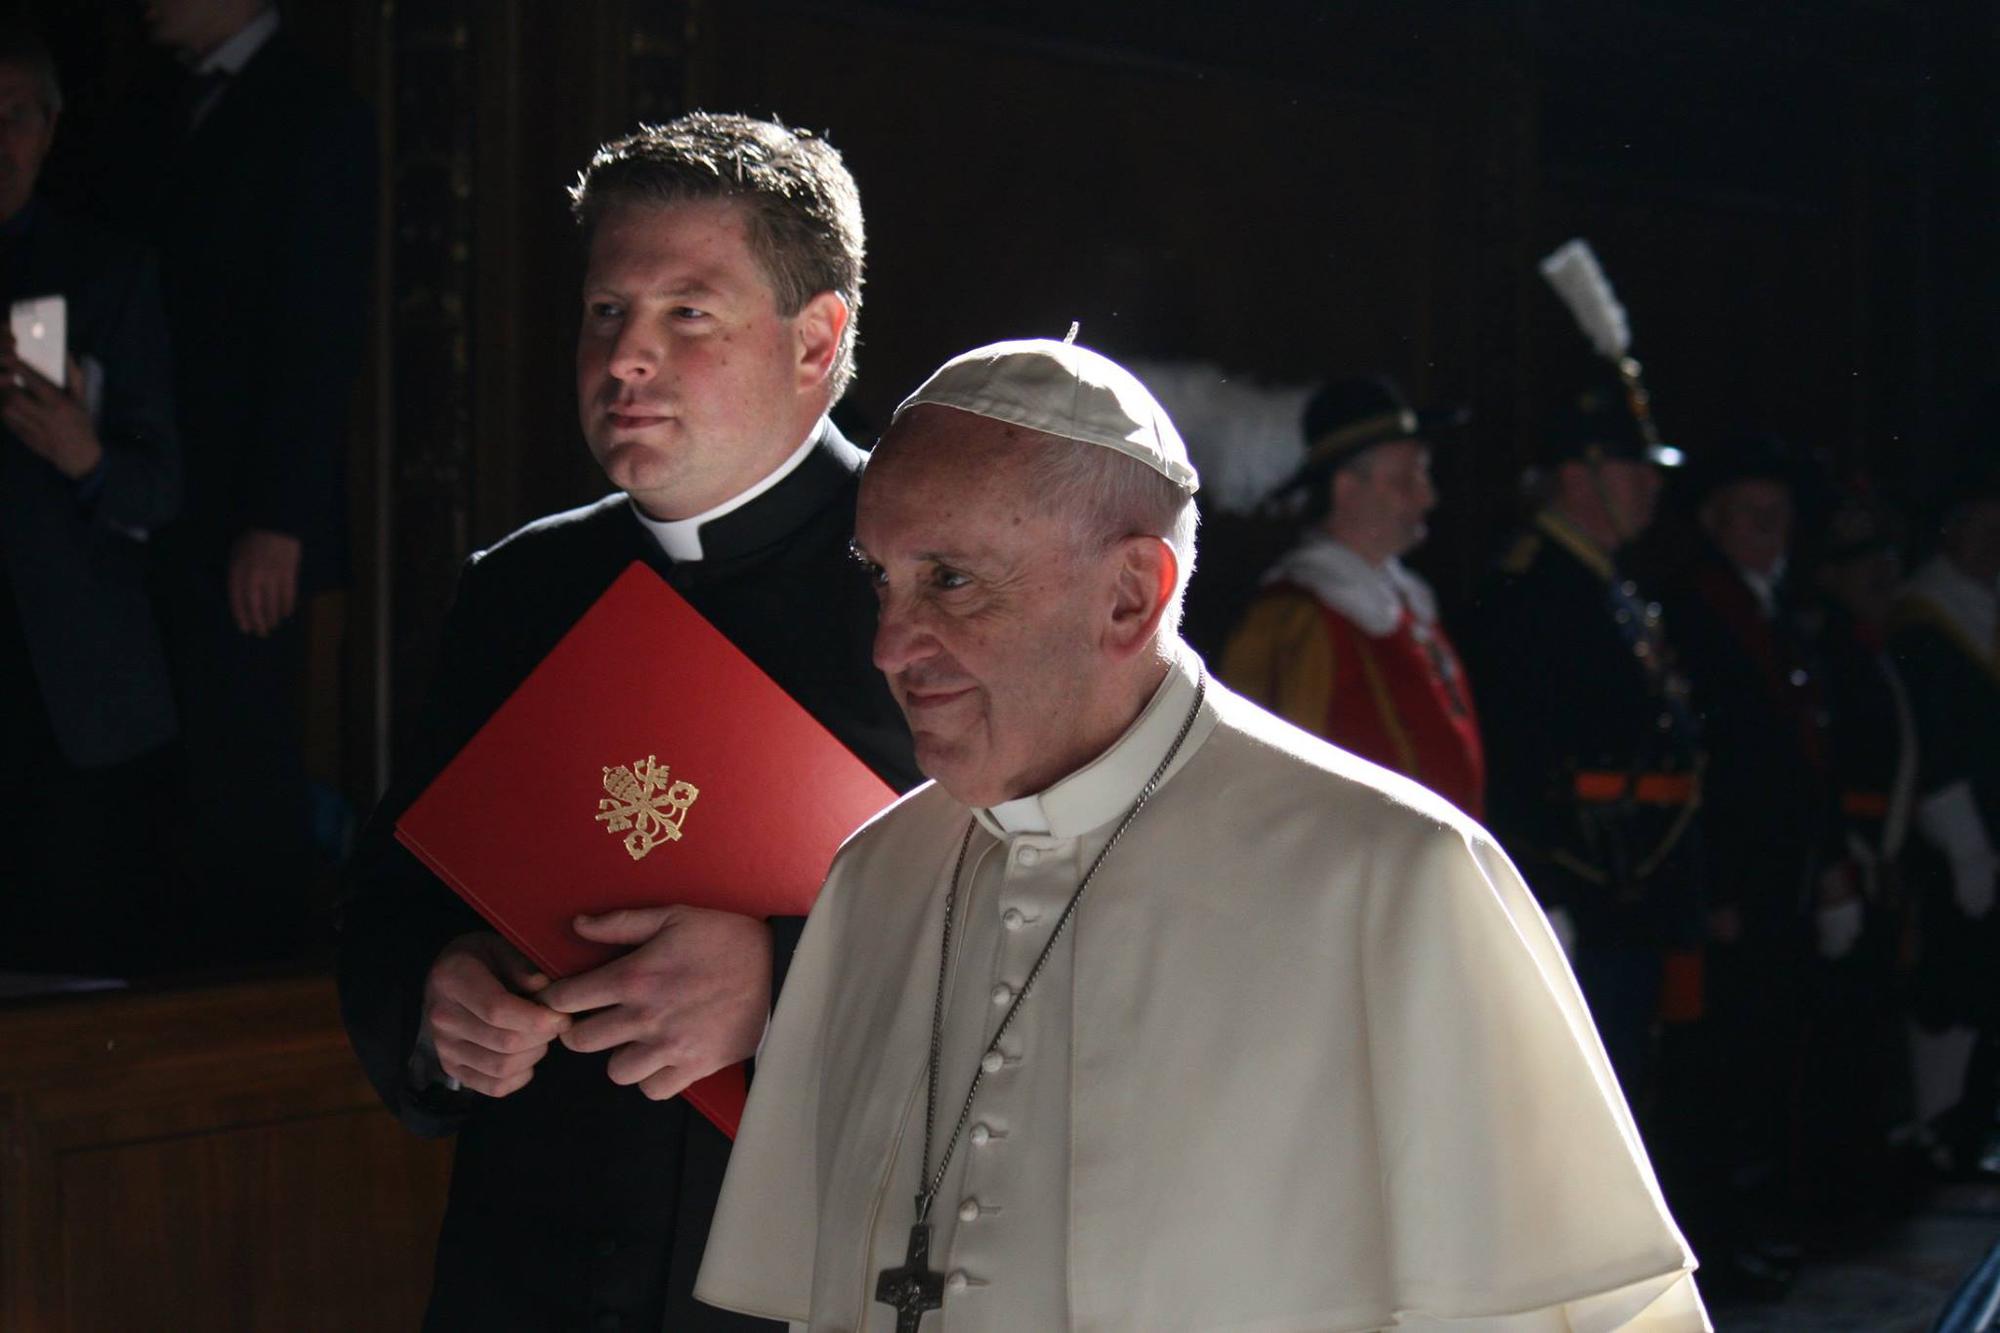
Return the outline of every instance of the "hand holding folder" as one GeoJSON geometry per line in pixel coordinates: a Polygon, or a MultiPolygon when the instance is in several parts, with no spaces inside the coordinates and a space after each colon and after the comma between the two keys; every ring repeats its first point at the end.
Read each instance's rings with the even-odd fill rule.
{"type": "MultiPolygon", "coordinates": [[[[892,790],[642,563],[632,564],[397,821],[396,837],[551,979],[583,974],[626,953],[629,946],[582,937],[572,926],[576,916],[679,904],[761,918],[807,912],[837,848],[849,833],[895,798],[892,790]]],[[[732,1136],[747,1092],[739,1064],[690,1086],[687,1099],[732,1136]]]]}
{"type": "Polygon", "coordinates": [[[587,938],[630,948],[631,952],[587,972],[554,982],[536,997],[551,1010],[574,1016],[574,1027],[560,1038],[564,1045],[579,1052],[613,1051],[606,1071],[615,1083],[635,1086],[656,1101],[681,1093],[692,1081],[689,1066],[702,1073],[720,1065],[732,1065],[752,1054],[766,1024],[772,971],[770,934],[761,921],[737,914],[688,907],[629,908],[600,917],[580,918],[576,929],[587,938]]]}

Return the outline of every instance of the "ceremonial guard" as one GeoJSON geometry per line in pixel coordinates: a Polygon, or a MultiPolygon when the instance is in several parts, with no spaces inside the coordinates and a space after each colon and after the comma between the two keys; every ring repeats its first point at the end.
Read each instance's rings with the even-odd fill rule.
{"type": "Polygon", "coordinates": [[[1691,1044],[1703,1103],[1718,1116],[1712,1145],[1728,1160],[1729,1213],[1768,1249],[1797,1190],[1807,1015],[1816,1007],[1813,926],[1822,895],[1837,909],[1850,890],[1834,856],[1834,806],[1825,702],[1786,579],[1797,510],[1808,488],[1810,469],[1790,445],[1773,435],[1747,434],[1723,440],[1695,461],[1687,495],[1700,536],[1697,552],[1671,588],[1667,602],[1706,745],[1704,1016],[1691,1044]]]}
{"type": "Polygon", "coordinates": [[[1946,864],[1945,882],[1922,901],[1925,949],[1922,1017],[1947,1031],[1919,1063],[1918,1081],[1944,1087],[1937,1100],[1958,1096],[1939,1124],[1951,1167],[1971,1171],[2000,1166],[1988,1147],[1995,1129],[1996,1085],[2000,1085],[2000,993],[1992,979],[1993,960],[2000,955],[2000,916],[1994,906],[2000,842],[2000,473],[1990,470],[1958,481],[1942,515],[1938,553],[1915,573],[1899,599],[1890,643],[1894,660],[1908,682],[1920,749],[1918,830],[1946,864]]]}
{"type": "Polygon", "coordinates": [[[1478,596],[1469,653],[1487,703],[1489,820],[1570,945],[1572,960],[1614,1064],[1634,1098],[1640,1096],[1668,951],[1692,944],[1698,870],[1690,835],[1699,808],[1702,759],[1686,687],[1667,645],[1661,611],[1619,567],[1618,553],[1650,525],[1661,482],[1656,468],[1678,457],[1648,442],[1623,407],[1607,394],[1593,397],[1562,426],[1550,457],[1548,501],[1514,540],[1478,596]]]}
{"type": "Polygon", "coordinates": [[[1483,814],[1485,762],[1471,690],[1428,583],[1400,560],[1422,542],[1437,496],[1430,477],[1429,431],[1464,421],[1464,412],[1418,413],[1386,376],[1368,376],[1329,382],[1316,392],[1304,411],[1307,460],[1280,493],[1303,495],[1308,529],[1301,542],[1274,565],[1227,646],[1221,674],[1233,687],[1300,727],[1416,780],[1476,817],[1483,814]]]}
{"type": "Polygon", "coordinates": [[[1903,570],[1894,516],[1859,493],[1842,498],[1827,523],[1816,575],[1824,616],[1816,645],[1828,714],[1832,778],[1837,792],[1839,859],[1822,881],[1813,937],[1818,957],[1815,1004],[1823,1034],[1807,1048],[1806,1104],[1827,1109],[1808,1123],[1808,1150],[1830,1168],[1825,1183],[1843,1187],[1827,1201],[1869,1203],[1895,1182],[1887,1152],[1890,1128],[1915,1114],[1904,1020],[1918,941],[1911,898],[1907,890],[1919,757],[1910,691],[1887,650],[1887,625],[1903,570]]]}

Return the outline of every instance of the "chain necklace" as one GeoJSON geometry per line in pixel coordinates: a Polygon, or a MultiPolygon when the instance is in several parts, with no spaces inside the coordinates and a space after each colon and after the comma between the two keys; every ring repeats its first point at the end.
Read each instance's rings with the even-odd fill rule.
{"type": "Polygon", "coordinates": [[[1168,750],[1081,879],[978,1062],[953,1129],[934,1171],[929,1168],[934,1142],[941,1060],[943,1015],[957,902],[974,823],[969,823],[958,850],[945,910],[939,972],[931,1024],[923,1163],[925,1171],[916,1200],[916,1216],[905,1267],[884,1270],[878,1277],[876,1301],[891,1305],[898,1312],[898,1333],[916,1333],[924,1312],[942,1307],[944,1275],[929,1270],[930,1214],[990,1063],[1000,1057],[1000,1044],[1074,916],[1080,902],[1109,854],[1148,802],[1189,735],[1204,703],[1207,672],[1197,661],[1197,685],[1194,701],[1168,750]]]}

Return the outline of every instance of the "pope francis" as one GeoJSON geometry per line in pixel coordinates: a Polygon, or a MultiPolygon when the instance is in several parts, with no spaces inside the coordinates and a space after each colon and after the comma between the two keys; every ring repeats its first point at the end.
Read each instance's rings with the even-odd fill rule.
{"type": "Polygon", "coordinates": [[[696,1290],[703,1301],[820,1330],[1472,1330],[1511,1333],[1709,1328],[1679,1236],[1562,954],[1530,894],[1491,836],[1438,796],[1281,722],[1220,686],[1177,634],[1180,599],[1193,563],[1196,478],[1176,429],[1138,380],[1102,356],[1065,342],[996,343],[952,359],[899,408],[862,481],[854,546],[880,597],[876,653],[932,779],[854,835],[833,863],[768,1033],[696,1290]]]}

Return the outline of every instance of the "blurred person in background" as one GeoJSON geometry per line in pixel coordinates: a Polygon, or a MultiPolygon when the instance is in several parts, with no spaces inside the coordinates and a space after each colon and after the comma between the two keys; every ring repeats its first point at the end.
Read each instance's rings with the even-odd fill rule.
{"type": "Polygon", "coordinates": [[[154,577],[184,732],[179,814],[200,949],[190,962],[230,962],[299,953],[318,935],[309,916],[310,843],[299,695],[306,651],[302,612],[311,596],[346,579],[346,422],[364,346],[375,226],[376,138],[368,109],[346,86],[289,44],[278,10],[263,0],[146,0],[148,36],[171,55],[115,119],[116,139],[99,145],[91,187],[115,223],[152,241],[160,255],[166,313],[175,348],[174,390],[187,475],[183,514],[159,539],[154,577]]]}
{"type": "Polygon", "coordinates": [[[1943,858],[1945,870],[1937,890],[1920,897],[1924,955],[1918,1016],[1924,1025],[1917,1073],[1920,1110],[1934,1112],[1947,1170],[1991,1173],[2000,1167],[1992,1148],[2000,1056],[1996,1043],[2000,989],[1994,982],[1995,961],[2000,958],[2000,919],[1994,905],[2000,843],[2000,469],[1990,463],[1953,480],[1941,511],[1937,553],[1916,571],[1899,596],[1889,648],[1909,687],[1921,757],[1916,825],[1921,837],[1943,858]]]}
{"type": "Polygon", "coordinates": [[[1388,377],[1378,375],[1331,381],[1316,392],[1304,410],[1307,461],[1282,491],[1303,494],[1309,528],[1300,542],[1264,574],[1263,587],[1229,640],[1220,673],[1234,688],[1295,724],[1366,758],[1411,777],[1477,818],[1484,814],[1485,761],[1470,684],[1440,618],[1434,591],[1401,560],[1422,543],[1437,496],[1430,474],[1430,432],[1464,422],[1464,412],[1418,413],[1388,377]]]}
{"type": "Polygon", "coordinates": [[[38,370],[10,328],[0,338],[0,715],[0,970],[123,972],[144,968],[162,922],[154,917],[165,818],[158,799],[177,718],[146,577],[149,537],[176,512],[180,490],[167,341],[153,262],[141,248],[63,211],[36,194],[36,182],[61,120],[62,96],[55,63],[38,34],[12,20],[0,25],[0,283],[8,303],[59,296],[64,302],[65,345],[43,347],[61,366],[61,384],[38,370]]]}
{"type": "Polygon", "coordinates": [[[1697,897],[1697,860],[1692,854],[1700,795],[1699,735],[1666,639],[1661,613],[1619,565],[1621,553],[1651,525],[1668,456],[1647,442],[1617,391],[1592,391],[1554,427],[1545,456],[1543,502],[1478,591],[1465,642],[1473,676],[1480,682],[1489,770],[1487,805],[1491,823],[1563,936],[1614,1066],[1635,1104],[1643,1104],[1650,1078],[1667,954],[1689,942],[1697,897]]]}
{"type": "Polygon", "coordinates": [[[1731,1213],[1765,1246],[1793,1259],[1789,1215],[1801,1110],[1797,1098],[1819,894],[1851,894],[1841,874],[1820,880],[1835,863],[1831,758],[1821,681],[1787,579],[1808,470],[1795,448],[1774,435],[1744,434],[1725,439],[1696,458],[1685,498],[1700,534],[1699,546],[1666,598],[1709,758],[1705,779],[1706,917],[1703,1020],[1694,1034],[1694,1064],[1708,1091],[1702,1099],[1720,1118],[1713,1139],[1727,1156],[1731,1213]]]}
{"type": "Polygon", "coordinates": [[[1807,1163],[1817,1185],[1807,1202],[1856,1205],[1891,1201],[1899,1182],[1888,1150],[1892,1134],[1906,1129],[1914,1113],[1905,1015],[1918,944],[1906,865],[1915,806],[1919,757],[1910,691],[1887,651],[1889,618],[1903,573],[1899,517],[1860,485],[1839,498],[1826,524],[1814,573],[1823,619],[1816,646],[1829,720],[1831,774],[1837,794],[1838,857],[1821,880],[1814,920],[1813,1027],[1805,1050],[1804,1104],[1819,1109],[1805,1124],[1807,1163]]]}

